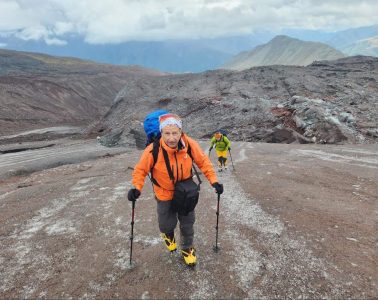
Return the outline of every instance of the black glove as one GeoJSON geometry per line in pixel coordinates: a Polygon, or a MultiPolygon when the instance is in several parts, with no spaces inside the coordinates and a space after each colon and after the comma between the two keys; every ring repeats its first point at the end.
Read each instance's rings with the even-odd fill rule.
{"type": "Polygon", "coordinates": [[[213,147],[210,147],[208,151],[210,153],[213,147]]]}
{"type": "Polygon", "coordinates": [[[231,150],[231,147],[228,147],[228,150],[231,150]]]}
{"type": "Polygon", "coordinates": [[[217,194],[222,194],[223,192],[223,184],[220,184],[217,182],[213,183],[212,185],[215,189],[217,194]]]}
{"type": "Polygon", "coordinates": [[[130,189],[128,193],[128,200],[131,201],[136,201],[139,197],[141,193],[138,189],[134,188],[132,189],[130,189]]]}

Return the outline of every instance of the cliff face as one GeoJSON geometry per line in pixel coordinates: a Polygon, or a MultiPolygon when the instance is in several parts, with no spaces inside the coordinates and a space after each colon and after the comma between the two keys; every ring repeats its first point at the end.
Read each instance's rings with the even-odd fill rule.
{"type": "Polygon", "coordinates": [[[378,58],[368,57],[351,57],[332,61],[316,62],[306,67],[282,66],[258,67],[238,72],[221,70],[201,73],[159,77],[128,81],[123,89],[123,96],[118,99],[102,120],[93,125],[92,131],[106,133],[106,139],[116,135],[116,143],[143,146],[144,135],[141,123],[148,112],[162,108],[179,114],[184,120],[185,131],[198,138],[208,138],[211,133],[220,127],[227,128],[232,139],[236,140],[290,143],[296,141],[306,143],[338,143],[342,142],[355,143],[376,142],[378,135],[377,121],[378,117],[378,58]]]}
{"type": "Polygon", "coordinates": [[[86,125],[103,115],[110,107],[119,90],[125,85],[130,78],[137,78],[147,76],[161,75],[161,73],[137,67],[118,67],[70,58],[62,58],[30,53],[0,50],[0,135],[10,134],[18,131],[57,125],[86,125]]]}

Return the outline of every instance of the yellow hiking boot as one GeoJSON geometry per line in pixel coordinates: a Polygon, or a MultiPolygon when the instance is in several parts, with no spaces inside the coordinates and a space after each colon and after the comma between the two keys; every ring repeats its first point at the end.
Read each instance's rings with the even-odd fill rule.
{"type": "Polygon", "coordinates": [[[190,249],[185,249],[181,250],[181,251],[185,264],[189,266],[194,266],[196,264],[196,260],[195,249],[193,248],[188,248],[190,249]]]}
{"type": "Polygon", "coordinates": [[[168,250],[171,252],[175,251],[177,249],[177,245],[174,236],[170,236],[166,234],[162,233],[161,232],[161,237],[162,237],[168,250]]]}

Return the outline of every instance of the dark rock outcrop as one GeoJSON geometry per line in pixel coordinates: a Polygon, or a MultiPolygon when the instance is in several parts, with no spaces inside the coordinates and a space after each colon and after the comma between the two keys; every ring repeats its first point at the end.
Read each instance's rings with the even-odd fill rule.
{"type": "Polygon", "coordinates": [[[306,67],[282,66],[256,67],[241,72],[220,70],[194,74],[173,75],[153,78],[129,80],[123,89],[122,94],[103,119],[92,125],[93,130],[97,135],[96,128],[101,128],[100,134],[110,134],[121,127],[123,131],[118,144],[135,145],[143,134],[142,122],[146,114],[154,110],[163,108],[178,114],[184,119],[184,131],[197,138],[208,138],[213,131],[220,127],[227,129],[232,140],[277,142],[354,143],[376,142],[378,111],[378,58],[360,56],[341,59],[333,61],[318,61],[306,67]]]}

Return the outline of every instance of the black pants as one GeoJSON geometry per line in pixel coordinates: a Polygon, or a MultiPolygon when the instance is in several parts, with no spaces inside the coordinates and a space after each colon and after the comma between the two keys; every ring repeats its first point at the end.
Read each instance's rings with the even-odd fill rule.
{"type": "Polygon", "coordinates": [[[171,210],[171,201],[163,201],[157,200],[157,208],[158,220],[160,232],[171,235],[173,234],[176,227],[178,220],[180,223],[180,244],[182,249],[187,249],[193,246],[194,232],[193,226],[195,222],[195,214],[194,210],[190,212],[187,216],[181,215],[171,210]]]}

